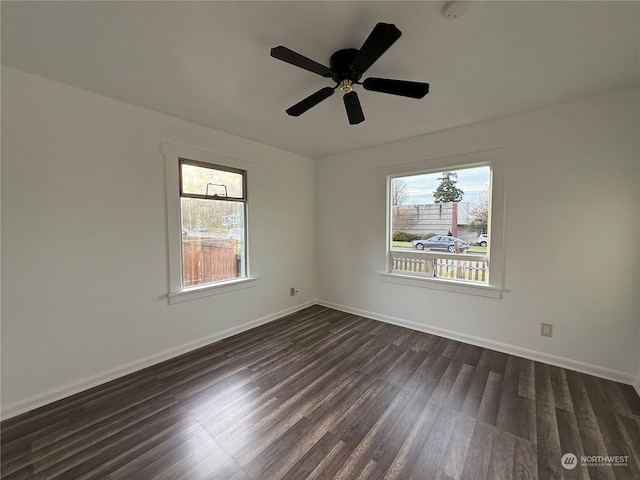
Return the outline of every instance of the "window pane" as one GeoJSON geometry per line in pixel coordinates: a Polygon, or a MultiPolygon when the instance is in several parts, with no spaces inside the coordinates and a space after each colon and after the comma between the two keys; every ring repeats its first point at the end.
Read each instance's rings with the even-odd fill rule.
{"type": "Polygon", "coordinates": [[[394,270],[420,273],[435,277],[487,283],[488,277],[486,257],[488,246],[478,241],[479,235],[487,232],[490,223],[489,208],[491,170],[489,166],[453,169],[426,174],[414,174],[391,179],[390,190],[392,248],[401,252],[424,252],[460,255],[461,260],[425,259],[409,255],[405,258],[394,253],[394,270]]]}
{"type": "Polygon", "coordinates": [[[227,196],[234,198],[244,198],[243,185],[243,175],[239,173],[199,166],[181,163],[182,181],[182,194],[209,195],[227,196]]]}
{"type": "Polygon", "coordinates": [[[245,225],[244,202],[218,201],[181,197],[183,286],[187,287],[212,283],[246,276],[245,269],[245,225]]]}
{"type": "Polygon", "coordinates": [[[477,167],[399,177],[391,179],[391,229],[396,247],[415,248],[414,240],[423,241],[433,238],[431,245],[437,240],[442,245],[434,247],[454,254],[456,241],[459,250],[469,250],[479,235],[488,229],[490,166],[477,167]]]}

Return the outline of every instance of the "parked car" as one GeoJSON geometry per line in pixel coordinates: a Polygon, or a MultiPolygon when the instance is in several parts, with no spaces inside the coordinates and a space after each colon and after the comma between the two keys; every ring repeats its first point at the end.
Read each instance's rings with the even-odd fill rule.
{"type": "Polygon", "coordinates": [[[423,250],[426,248],[433,251],[447,251],[455,254],[455,243],[457,240],[460,253],[464,253],[470,246],[468,242],[452,236],[434,236],[426,240],[413,240],[412,245],[418,250],[423,250]]]}
{"type": "Polygon", "coordinates": [[[486,247],[488,243],[488,235],[486,234],[480,234],[477,239],[476,242],[476,244],[482,246],[482,247],[486,247]]]}

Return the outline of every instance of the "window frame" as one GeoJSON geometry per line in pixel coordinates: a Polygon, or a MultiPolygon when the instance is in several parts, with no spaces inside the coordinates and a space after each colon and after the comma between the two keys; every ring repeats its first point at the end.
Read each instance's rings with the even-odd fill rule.
{"type": "MultiPolygon", "coordinates": [[[[501,298],[504,287],[505,255],[506,251],[504,220],[505,215],[506,147],[483,151],[449,156],[383,167],[379,168],[380,209],[381,213],[379,234],[381,255],[378,274],[381,282],[413,286],[452,292],[483,296],[493,298],[501,298]],[[473,283],[469,281],[449,279],[417,273],[393,271],[391,216],[391,180],[395,178],[414,175],[451,171],[481,166],[490,166],[490,217],[487,235],[492,239],[487,248],[487,260],[489,271],[487,284],[473,283]]],[[[423,256],[442,258],[459,258],[446,253],[433,252],[419,254],[423,256]]],[[[416,252],[409,252],[411,256],[416,252]]]]}
{"type": "MultiPolygon", "coordinates": [[[[167,210],[167,229],[169,284],[167,296],[170,304],[188,301],[212,295],[216,295],[255,286],[258,277],[251,274],[250,263],[250,234],[251,230],[249,192],[253,188],[251,171],[254,166],[253,162],[166,142],[161,142],[161,149],[165,159],[166,198],[167,210]],[[245,215],[244,277],[202,285],[183,287],[182,244],[181,205],[181,162],[221,170],[225,170],[237,173],[243,172],[243,199],[245,215]]],[[[209,200],[215,200],[213,195],[197,196],[209,200]]],[[[232,197],[218,199],[223,200],[241,201],[232,197]]],[[[185,197],[192,197],[196,194],[186,194],[185,197]]]]}

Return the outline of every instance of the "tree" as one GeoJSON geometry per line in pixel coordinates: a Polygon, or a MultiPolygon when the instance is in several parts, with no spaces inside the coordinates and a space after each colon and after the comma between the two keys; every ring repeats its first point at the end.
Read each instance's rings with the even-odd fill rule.
{"type": "Polygon", "coordinates": [[[393,206],[402,205],[408,200],[409,196],[409,188],[407,184],[403,180],[399,179],[393,179],[391,182],[391,198],[393,206]]]}
{"type": "Polygon", "coordinates": [[[457,180],[457,172],[443,172],[442,177],[438,179],[441,181],[437,188],[433,193],[434,203],[440,203],[457,202],[461,201],[464,193],[461,189],[456,186],[457,180]]]}
{"type": "Polygon", "coordinates": [[[488,228],[489,208],[489,199],[488,192],[484,191],[474,201],[471,206],[469,213],[470,222],[470,226],[479,233],[486,232],[488,228]]]}
{"type": "Polygon", "coordinates": [[[407,206],[403,207],[409,199],[409,187],[403,180],[395,178],[391,182],[391,200],[393,209],[392,210],[392,225],[394,231],[402,231],[413,224],[413,218],[407,206]]]}

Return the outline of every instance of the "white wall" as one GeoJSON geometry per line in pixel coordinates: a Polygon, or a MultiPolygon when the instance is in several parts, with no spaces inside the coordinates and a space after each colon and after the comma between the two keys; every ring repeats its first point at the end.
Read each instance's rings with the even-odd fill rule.
{"type": "Polygon", "coordinates": [[[2,67],[2,415],[9,416],[283,314],[316,300],[316,261],[319,300],[329,304],[426,329],[432,329],[527,354],[625,380],[638,375],[640,327],[640,159],[638,140],[640,97],[638,89],[603,95],[320,160],[316,165],[310,159],[2,67]],[[378,167],[482,150],[507,146],[506,293],[498,300],[379,282],[378,199],[378,167]],[[164,176],[161,140],[256,162],[257,191],[252,192],[253,237],[261,239],[252,248],[252,272],[261,276],[256,287],[174,305],[167,305],[168,271],[164,176]],[[539,337],[540,320],[554,323],[553,339],[539,337]],[[614,245],[601,245],[607,234],[620,240],[614,245]],[[289,285],[300,289],[298,297],[288,297],[289,285]],[[558,247],[558,238],[570,245],[558,247]]]}
{"type": "Polygon", "coordinates": [[[317,166],[318,298],[325,304],[473,341],[477,343],[630,382],[638,375],[640,320],[640,273],[638,257],[640,230],[639,91],[635,89],[598,96],[319,160],[317,166]],[[506,291],[500,300],[381,282],[377,274],[383,242],[379,242],[378,167],[496,148],[507,147],[506,222],[506,291]],[[554,338],[543,338],[539,334],[541,321],[554,323],[554,338]]]}
{"type": "Polygon", "coordinates": [[[268,320],[315,300],[315,164],[310,159],[3,67],[2,81],[2,401],[4,417],[44,403],[247,327],[247,322],[268,320]],[[162,140],[255,162],[256,189],[250,193],[253,238],[261,239],[251,248],[251,272],[262,277],[255,287],[175,305],[167,305],[168,275],[164,158],[159,147],[162,140]],[[289,286],[297,286],[300,294],[289,298],[289,286]]]}

